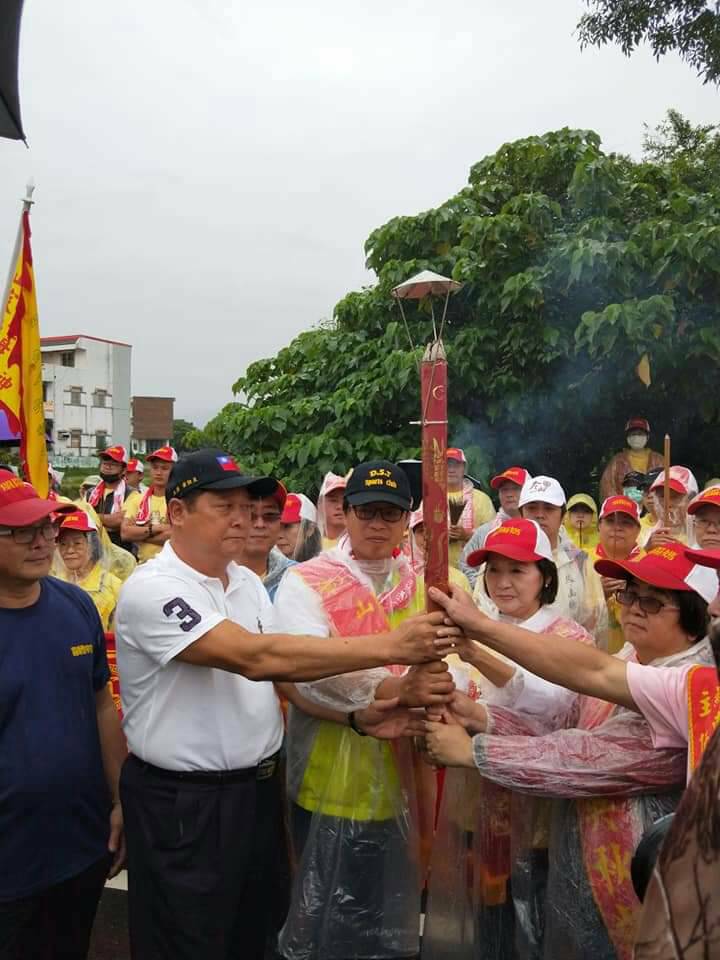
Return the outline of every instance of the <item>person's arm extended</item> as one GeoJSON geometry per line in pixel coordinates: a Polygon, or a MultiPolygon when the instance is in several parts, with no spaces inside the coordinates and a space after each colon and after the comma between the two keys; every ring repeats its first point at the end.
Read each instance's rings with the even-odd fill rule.
{"type": "Polygon", "coordinates": [[[628,686],[624,662],[588,644],[554,634],[543,636],[543,643],[538,643],[537,634],[514,625],[492,620],[481,613],[463,591],[452,588],[450,597],[432,587],[430,593],[433,600],[443,607],[451,620],[461,627],[470,638],[483,643],[546,680],[583,694],[592,696],[633,709],[637,709],[628,686]]]}
{"type": "Polygon", "coordinates": [[[465,662],[469,663],[482,673],[495,687],[504,687],[516,673],[516,667],[499,658],[479,644],[471,640],[467,650],[463,649],[462,658],[465,662]]]}
{"type": "Polygon", "coordinates": [[[252,633],[230,620],[223,620],[177,654],[176,659],[195,665],[214,667],[243,675],[252,680],[276,680],[309,681],[393,663],[410,665],[438,660],[447,653],[453,638],[459,635],[459,630],[444,625],[444,613],[438,612],[410,618],[393,631],[377,635],[344,637],[321,637],[281,634],[252,633]]]}
{"type": "Polygon", "coordinates": [[[119,795],[119,779],[122,766],[127,756],[127,745],[121,728],[119,716],[109,689],[107,685],[95,693],[96,718],[104,772],[112,803],[108,848],[114,855],[109,876],[115,876],[122,868],[125,858],[125,845],[123,835],[123,821],[119,795]]]}
{"type": "Polygon", "coordinates": [[[397,699],[379,699],[362,709],[344,712],[321,705],[303,696],[293,683],[275,683],[276,689],[294,706],[313,718],[350,727],[350,716],[352,712],[355,725],[362,731],[379,739],[394,739],[398,737],[422,735],[424,731],[424,715],[416,715],[399,706],[397,699]]]}

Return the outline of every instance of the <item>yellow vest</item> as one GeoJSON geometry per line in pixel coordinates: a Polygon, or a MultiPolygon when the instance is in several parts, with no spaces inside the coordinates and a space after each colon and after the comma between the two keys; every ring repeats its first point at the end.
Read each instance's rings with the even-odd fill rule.
{"type": "MultiPolygon", "coordinates": [[[[401,803],[401,786],[391,742],[360,736],[348,727],[327,721],[317,721],[317,730],[296,801],[304,809],[328,816],[359,821],[379,821],[389,819],[396,815],[401,803]]],[[[393,612],[388,618],[391,629],[395,629],[406,619],[424,611],[424,591],[421,578],[418,578],[415,596],[405,609],[393,612]]]]}

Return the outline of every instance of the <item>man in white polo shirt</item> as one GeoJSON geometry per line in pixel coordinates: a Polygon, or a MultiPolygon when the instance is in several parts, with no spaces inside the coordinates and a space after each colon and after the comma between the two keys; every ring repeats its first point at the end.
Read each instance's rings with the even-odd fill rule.
{"type": "Polygon", "coordinates": [[[274,689],[269,679],[308,680],[391,663],[417,663],[434,659],[436,638],[445,634],[440,613],[420,616],[381,636],[328,639],[273,634],[272,607],[259,577],[230,561],[247,532],[252,497],[272,496],[278,485],[275,479],[244,476],[232,458],[215,449],[191,453],[174,465],[166,491],[171,538],[158,556],[137,570],[123,588],[116,616],[117,645],[125,730],[131,754],[122,771],[121,790],[128,845],[130,943],[134,960],[260,958],[282,919],[283,896],[281,880],[286,860],[278,760],[283,734],[282,716],[274,689]]]}

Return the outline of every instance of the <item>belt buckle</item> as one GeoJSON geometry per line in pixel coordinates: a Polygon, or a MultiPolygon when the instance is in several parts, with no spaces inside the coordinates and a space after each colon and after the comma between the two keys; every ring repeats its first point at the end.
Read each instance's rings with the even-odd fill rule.
{"type": "Polygon", "coordinates": [[[278,763],[277,757],[273,756],[263,760],[258,764],[256,772],[256,781],[263,781],[271,778],[275,774],[278,763]]]}

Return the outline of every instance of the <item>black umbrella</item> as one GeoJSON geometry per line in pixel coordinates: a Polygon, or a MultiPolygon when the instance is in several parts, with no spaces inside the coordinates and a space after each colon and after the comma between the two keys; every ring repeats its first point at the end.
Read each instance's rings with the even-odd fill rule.
{"type": "Polygon", "coordinates": [[[21,118],[18,84],[18,53],[23,0],[0,0],[0,137],[25,141],[21,118]]]}

